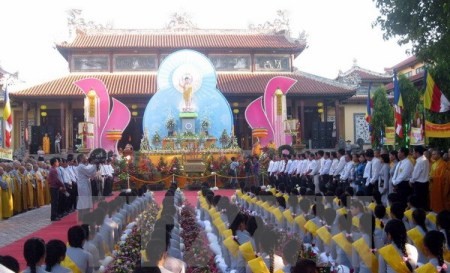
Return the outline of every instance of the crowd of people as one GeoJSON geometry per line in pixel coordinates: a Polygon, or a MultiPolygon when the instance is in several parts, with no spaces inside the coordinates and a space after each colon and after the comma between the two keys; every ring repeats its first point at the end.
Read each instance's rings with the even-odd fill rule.
{"type": "Polygon", "coordinates": [[[49,204],[51,204],[51,213],[50,220],[56,221],[78,209],[81,215],[88,209],[92,207],[92,198],[98,196],[109,196],[112,194],[113,178],[115,171],[111,164],[111,159],[109,159],[103,164],[90,164],[85,156],[81,154],[76,158],[71,153],[65,158],[53,158],[48,161],[37,161],[31,158],[21,161],[16,160],[10,163],[0,163],[0,219],[7,219],[15,215],[49,204]]]}
{"type": "Polygon", "coordinates": [[[58,273],[89,273],[103,271],[105,267],[112,259],[111,254],[114,250],[114,248],[128,224],[133,221],[139,214],[145,210],[153,199],[151,194],[143,189],[138,192],[133,192],[129,194],[124,192],[110,202],[102,201],[99,202],[97,208],[83,215],[80,225],[75,225],[69,228],[67,232],[67,244],[63,241],[55,239],[46,242],[40,238],[30,238],[24,243],[23,252],[27,267],[24,271],[19,271],[19,264],[15,258],[10,256],[0,256],[0,272],[11,273],[17,273],[21,272],[30,273],[45,273],[49,272],[58,273]]]}

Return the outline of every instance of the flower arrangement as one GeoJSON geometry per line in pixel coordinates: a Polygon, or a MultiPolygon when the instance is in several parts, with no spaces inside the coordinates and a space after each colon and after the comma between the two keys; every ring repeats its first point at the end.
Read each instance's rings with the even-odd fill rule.
{"type": "Polygon", "coordinates": [[[159,209],[156,203],[153,202],[149,204],[148,209],[141,214],[139,218],[138,224],[134,226],[132,230],[123,243],[116,244],[116,249],[113,253],[113,261],[106,267],[105,272],[108,273],[126,273],[133,272],[137,264],[141,264],[141,246],[145,246],[151,236],[158,212],[159,209]]]}
{"type": "Polygon", "coordinates": [[[168,172],[167,163],[165,162],[163,157],[160,157],[157,167],[156,167],[159,172],[163,175],[167,174],[168,172]]]}
{"type": "Polygon", "coordinates": [[[169,170],[169,174],[182,175],[182,171],[180,162],[178,158],[176,157],[174,157],[171,162],[170,165],[169,170]]]}
{"type": "Polygon", "coordinates": [[[185,245],[184,259],[187,264],[186,273],[219,273],[214,260],[214,253],[210,250],[205,231],[200,228],[196,221],[195,211],[193,207],[188,205],[181,210],[181,219],[180,224],[183,230],[181,236],[185,245]]]}
{"type": "Polygon", "coordinates": [[[222,146],[222,148],[227,148],[229,146],[230,142],[230,138],[226,130],[227,129],[224,129],[221,135],[219,140],[222,146]]]}

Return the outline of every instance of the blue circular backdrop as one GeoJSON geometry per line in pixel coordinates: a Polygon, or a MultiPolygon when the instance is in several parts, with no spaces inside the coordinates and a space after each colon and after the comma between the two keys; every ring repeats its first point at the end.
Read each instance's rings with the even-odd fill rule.
{"type": "Polygon", "coordinates": [[[175,131],[179,134],[181,131],[181,120],[179,117],[184,102],[181,88],[179,83],[181,79],[188,75],[192,78],[193,93],[192,98],[192,103],[198,116],[196,120],[196,134],[200,133],[200,122],[205,118],[209,119],[210,126],[208,130],[210,136],[214,136],[218,141],[224,129],[230,134],[233,126],[233,117],[230,105],[221,92],[216,88],[217,82],[216,72],[213,65],[207,57],[196,51],[186,49],[175,52],[164,59],[160,66],[157,77],[157,86],[158,90],[152,97],[148,103],[143,116],[143,129],[147,132],[149,143],[152,144],[152,139],[156,132],[163,138],[167,136],[168,132],[165,125],[166,121],[169,117],[173,117],[176,121],[175,131]]]}

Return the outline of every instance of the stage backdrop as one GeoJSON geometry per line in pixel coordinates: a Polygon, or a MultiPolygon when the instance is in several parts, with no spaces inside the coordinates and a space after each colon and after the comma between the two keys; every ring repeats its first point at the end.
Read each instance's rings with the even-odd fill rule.
{"type": "MultiPolygon", "coordinates": [[[[217,82],[217,76],[213,65],[207,57],[200,53],[192,50],[180,50],[166,57],[160,66],[157,77],[158,90],[152,97],[148,103],[143,118],[143,129],[147,134],[149,143],[152,145],[152,139],[157,131],[161,138],[168,136],[168,131],[165,125],[168,118],[171,117],[176,120],[175,133],[180,134],[182,130],[179,116],[181,112],[190,112],[198,114],[195,124],[195,132],[198,136],[200,132],[200,124],[203,119],[208,119],[210,126],[208,130],[209,135],[215,137],[217,141],[225,128],[228,134],[232,133],[233,117],[230,105],[221,92],[216,88],[217,82]],[[186,77],[190,78],[192,89],[192,101],[188,111],[186,110],[185,99],[183,96],[183,82],[186,77]]],[[[217,147],[221,146],[216,143],[217,147]]]]}

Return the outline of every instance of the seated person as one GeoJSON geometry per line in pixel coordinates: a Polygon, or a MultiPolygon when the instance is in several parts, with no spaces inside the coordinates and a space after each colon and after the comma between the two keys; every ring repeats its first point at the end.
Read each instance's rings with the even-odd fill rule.
{"type": "Polygon", "coordinates": [[[45,264],[43,267],[47,272],[58,273],[71,273],[73,272],[69,269],[60,265],[61,262],[65,259],[66,253],[66,246],[63,241],[59,240],[50,240],[46,245],[46,251],[45,264]]]}

